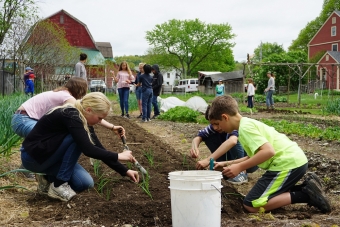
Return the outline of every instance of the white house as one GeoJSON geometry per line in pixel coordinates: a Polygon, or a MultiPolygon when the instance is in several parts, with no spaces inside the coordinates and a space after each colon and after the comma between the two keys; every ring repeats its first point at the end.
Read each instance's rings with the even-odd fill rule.
{"type": "Polygon", "coordinates": [[[175,86],[175,80],[179,80],[180,79],[179,74],[174,68],[173,70],[169,71],[165,71],[161,70],[161,72],[163,75],[163,83],[164,85],[168,85],[175,86]]]}

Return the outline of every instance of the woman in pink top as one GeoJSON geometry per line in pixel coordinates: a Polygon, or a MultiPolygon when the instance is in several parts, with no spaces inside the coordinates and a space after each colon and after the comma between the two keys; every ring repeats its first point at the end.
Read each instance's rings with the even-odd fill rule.
{"type": "MultiPolygon", "coordinates": [[[[68,81],[64,86],[57,88],[52,91],[44,92],[34,96],[22,104],[17,110],[12,117],[11,126],[14,132],[20,136],[26,138],[27,136],[36,124],[39,119],[44,115],[51,109],[55,107],[65,105],[63,104],[69,103],[74,104],[76,100],[81,98],[86,95],[88,86],[87,81],[79,77],[71,77],[68,81]]],[[[100,124],[105,127],[112,130],[117,134],[125,135],[125,129],[121,126],[116,126],[104,120],[102,120],[100,124]],[[119,131],[121,128],[122,132],[120,134],[119,131]]],[[[35,180],[34,174],[30,173],[23,173],[29,180],[35,180]]],[[[20,169],[24,169],[23,166],[19,166],[20,169]]]]}
{"type": "Polygon", "coordinates": [[[113,73],[113,77],[115,81],[117,84],[118,91],[120,102],[120,106],[122,114],[120,115],[123,117],[130,118],[129,113],[129,108],[128,103],[130,91],[130,85],[133,80],[134,82],[134,77],[126,61],[124,61],[120,64],[119,69],[119,71],[115,77],[114,72],[111,73],[113,73]],[[124,116],[124,109],[126,114],[124,116]]]}

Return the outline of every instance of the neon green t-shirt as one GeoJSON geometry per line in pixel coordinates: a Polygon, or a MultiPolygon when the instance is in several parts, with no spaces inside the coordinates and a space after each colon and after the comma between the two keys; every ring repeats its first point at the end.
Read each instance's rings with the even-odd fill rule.
{"type": "Polygon", "coordinates": [[[303,151],[296,142],[291,141],[286,135],[278,132],[273,128],[259,121],[246,117],[242,117],[240,122],[239,131],[238,129],[239,135],[238,139],[249,157],[254,156],[259,148],[268,141],[273,147],[275,151],[275,155],[268,160],[258,165],[262,169],[273,171],[280,171],[297,168],[307,163],[308,161],[306,156],[303,151]]]}

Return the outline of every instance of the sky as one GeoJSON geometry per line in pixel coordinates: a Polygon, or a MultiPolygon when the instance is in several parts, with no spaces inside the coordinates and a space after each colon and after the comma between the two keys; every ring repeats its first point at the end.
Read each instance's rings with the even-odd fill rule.
{"type": "Polygon", "coordinates": [[[76,18],[86,24],[95,42],[110,42],[112,46],[113,56],[134,55],[144,55],[149,47],[145,38],[146,32],[154,29],[157,24],[165,23],[172,19],[183,20],[192,20],[197,18],[201,21],[208,24],[221,24],[228,23],[232,28],[232,32],[237,36],[231,41],[235,43],[233,50],[235,61],[246,61],[247,52],[251,55],[261,42],[276,43],[283,46],[286,51],[293,40],[297,38],[299,33],[308,23],[319,15],[322,9],[323,0],[142,0],[57,0],[39,0],[38,7],[38,13],[41,18],[46,18],[63,9],[76,18]]]}

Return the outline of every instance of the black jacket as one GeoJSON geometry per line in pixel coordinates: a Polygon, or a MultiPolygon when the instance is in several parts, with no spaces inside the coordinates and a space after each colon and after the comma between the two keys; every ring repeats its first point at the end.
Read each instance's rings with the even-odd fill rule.
{"type": "Polygon", "coordinates": [[[156,64],[152,66],[152,68],[154,71],[153,81],[152,83],[153,95],[155,96],[159,96],[162,88],[163,80],[163,75],[160,73],[159,66],[156,64]]]}

